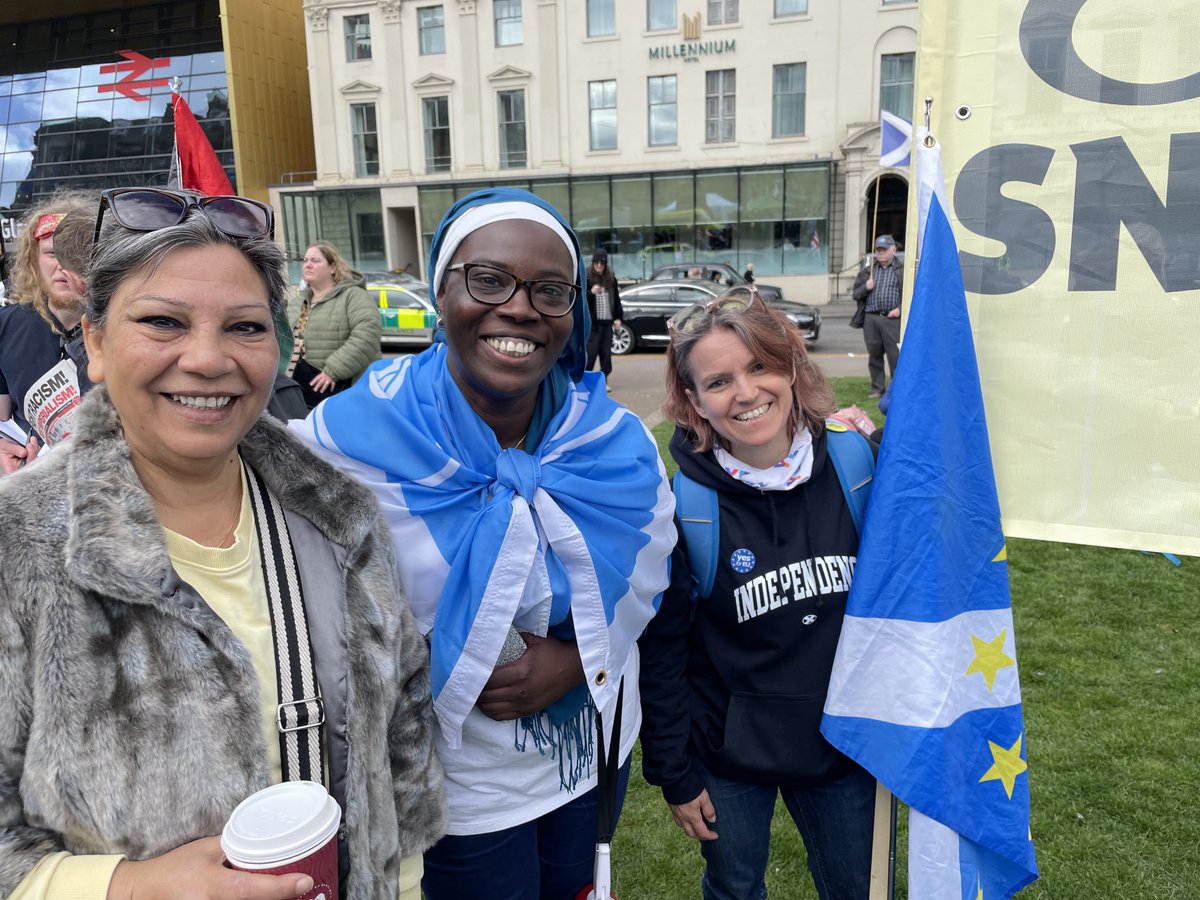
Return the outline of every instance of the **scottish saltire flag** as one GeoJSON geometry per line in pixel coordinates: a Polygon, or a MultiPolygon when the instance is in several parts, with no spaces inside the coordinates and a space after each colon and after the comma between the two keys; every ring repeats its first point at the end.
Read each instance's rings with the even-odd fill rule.
{"type": "MultiPolygon", "coordinates": [[[[1002,900],[1038,878],[1029,825],[1029,796],[1024,729],[1003,537],[977,368],[956,246],[936,185],[941,179],[940,168],[929,174],[928,217],[902,353],[822,725],[827,740],[860,763],[910,808],[909,896],[917,900],[1002,900]]],[[[926,166],[919,144],[919,167],[926,166]]]]}
{"type": "Polygon", "coordinates": [[[446,344],[439,343],[421,354],[376,362],[351,389],[328,398],[305,419],[289,426],[318,453],[374,491],[393,534],[400,580],[418,625],[430,640],[432,694],[443,741],[450,750],[460,747],[462,726],[494,668],[510,626],[540,635],[570,618],[594,705],[608,721],[618,697],[620,677],[632,652],[668,581],[668,560],[676,539],[673,497],[653,438],[636,416],[610,399],[597,372],[565,385],[566,395],[539,443],[529,451],[500,449],[493,432],[473,410],[448,371],[446,344]]]}
{"type": "Polygon", "coordinates": [[[911,152],[912,124],[908,120],[886,111],[881,110],[880,133],[880,165],[887,167],[908,168],[910,164],[911,152]]]}

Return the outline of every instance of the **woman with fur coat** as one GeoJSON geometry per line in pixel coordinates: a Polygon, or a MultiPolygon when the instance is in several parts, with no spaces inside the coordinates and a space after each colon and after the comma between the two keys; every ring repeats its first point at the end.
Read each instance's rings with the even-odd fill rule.
{"type": "Polygon", "coordinates": [[[441,769],[434,755],[427,650],[395,581],[389,532],[369,492],[316,459],[264,412],[279,360],[272,319],[284,304],[286,287],[269,207],[239,198],[203,198],[167,190],[106,191],[100,205],[105,228],[90,270],[84,324],[90,375],[100,386],[84,401],[72,440],[0,484],[7,529],[0,559],[0,895],[16,898],[248,898],[270,900],[311,896],[310,876],[243,873],[226,868],[217,836],[236,804],[283,774],[324,782],[344,811],[338,838],[342,899],[395,900],[405,878],[414,897],[422,852],[443,834],[446,818],[441,769]],[[317,700],[296,701],[311,715],[299,721],[307,746],[297,764],[277,722],[280,686],[268,598],[290,593],[295,619],[306,619],[317,700]]]}

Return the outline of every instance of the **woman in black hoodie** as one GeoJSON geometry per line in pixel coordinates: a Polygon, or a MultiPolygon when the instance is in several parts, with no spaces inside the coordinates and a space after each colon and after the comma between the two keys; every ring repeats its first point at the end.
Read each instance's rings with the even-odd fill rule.
{"type": "Polygon", "coordinates": [[[720,525],[712,590],[696,600],[684,535],[672,558],[672,581],[642,639],[643,764],[646,781],[660,786],[677,824],[699,843],[707,865],[702,887],[705,900],[756,900],[767,897],[765,879],[772,812],[779,792],[804,839],[811,873],[822,900],[862,900],[868,892],[875,780],[824,740],[819,727],[858,547],[857,531],[828,452],[824,418],[835,410],[832,391],[819,369],[808,360],[800,332],[749,289],[740,286],[707,305],[695,305],[672,319],[665,413],[679,425],[669,447],[684,476],[717,493],[720,525]]]}

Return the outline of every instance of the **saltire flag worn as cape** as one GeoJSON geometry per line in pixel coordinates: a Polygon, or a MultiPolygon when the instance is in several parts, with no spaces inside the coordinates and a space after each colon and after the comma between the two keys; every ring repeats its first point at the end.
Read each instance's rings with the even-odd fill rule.
{"type": "Polygon", "coordinates": [[[1030,830],[1026,745],[1009,592],[1006,557],[978,373],[956,245],[942,202],[940,163],[926,165],[925,148],[917,146],[922,180],[934,180],[920,195],[929,207],[908,323],[821,730],[833,745],[863,765],[910,809],[909,896],[917,900],[1004,900],[1038,877],[1030,830]]]}
{"type": "Polygon", "coordinates": [[[451,749],[460,747],[462,725],[494,668],[510,625],[540,635],[570,615],[592,701],[607,723],[615,706],[622,672],[667,583],[667,560],[675,543],[674,502],[654,441],[637,416],[608,398],[599,372],[568,384],[566,399],[535,448],[502,451],[491,429],[477,416],[447,370],[447,345],[437,344],[423,353],[375,363],[353,387],[322,402],[305,421],[290,424],[316,451],[372,489],[391,528],[401,583],[422,632],[429,635],[434,706],[443,738],[451,749]],[[536,562],[545,553],[545,578],[536,562]]]}
{"type": "Polygon", "coordinates": [[[880,133],[880,164],[885,167],[906,168],[910,167],[911,153],[912,123],[907,120],[890,112],[881,110],[880,133]]]}
{"type": "Polygon", "coordinates": [[[172,162],[172,183],[176,178],[179,186],[211,196],[225,196],[235,194],[231,184],[214,150],[181,94],[173,94],[175,133],[175,147],[172,162]]]}

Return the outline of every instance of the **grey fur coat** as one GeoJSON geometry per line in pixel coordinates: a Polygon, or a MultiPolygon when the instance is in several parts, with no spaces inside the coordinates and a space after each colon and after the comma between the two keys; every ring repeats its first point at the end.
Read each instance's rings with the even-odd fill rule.
{"type": "MultiPolygon", "coordinates": [[[[217,834],[237,802],[268,783],[258,684],[247,650],[171,566],[154,509],[133,468],[116,412],[102,387],[87,397],[74,438],[44,460],[0,483],[0,736],[0,896],[7,895],[44,855],[65,849],[76,854],[124,854],[133,859],[153,857],[199,837],[217,834]]],[[[238,448],[284,508],[300,571],[320,682],[327,704],[331,791],[343,806],[342,874],[345,900],[395,900],[398,859],[422,852],[443,834],[447,819],[440,766],[434,756],[427,648],[396,585],[390,538],[369,492],[311,455],[275,421],[264,416],[238,448]]]]}

